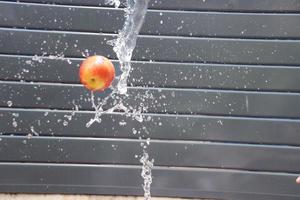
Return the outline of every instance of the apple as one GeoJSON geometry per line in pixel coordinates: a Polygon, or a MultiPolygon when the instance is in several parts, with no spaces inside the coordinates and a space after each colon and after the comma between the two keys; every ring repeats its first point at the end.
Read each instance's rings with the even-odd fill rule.
{"type": "Polygon", "coordinates": [[[115,70],[114,66],[111,61],[107,58],[103,56],[102,56],[94,55],[96,56],[91,56],[86,58],[81,64],[79,69],[79,73],[80,81],[86,88],[92,91],[103,91],[110,86],[115,76],[115,70]]]}

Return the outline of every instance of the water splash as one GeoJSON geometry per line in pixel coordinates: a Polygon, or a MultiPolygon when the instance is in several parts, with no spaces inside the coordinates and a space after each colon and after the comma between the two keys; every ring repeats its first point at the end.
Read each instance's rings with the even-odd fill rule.
{"type": "Polygon", "coordinates": [[[116,9],[117,8],[119,7],[121,3],[120,0],[105,0],[105,4],[111,5],[115,5],[116,9]]]}
{"type": "MultiPolygon", "coordinates": [[[[129,74],[131,70],[131,60],[133,51],[135,47],[139,32],[142,26],[147,10],[149,0],[126,0],[125,17],[125,22],[123,28],[119,33],[117,38],[108,42],[108,44],[112,45],[115,52],[120,63],[121,75],[116,78],[111,87],[111,93],[106,97],[99,102],[96,102],[94,92],[91,93],[91,99],[92,105],[95,110],[95,115],[86,125],[86,127],[89,127],[95,122],[101,123],[101,116],[106,113],[111,113],[115,111],[115,110],[122,111],[129,114],[130,110],[132,114],[138,121],[142,121],[139,110],[137,114],[136,111],[126,107],[123,103],[124,98],[127,97],[127,81],[129,74]],[[109,108],[105,110],[104,107],[110,100],[113,100],[113,105],[109,108]]],[[[114,3],[116,6],[120,5],[118,0],[107,0],[106,2],[110,3],[114,3]]]]}

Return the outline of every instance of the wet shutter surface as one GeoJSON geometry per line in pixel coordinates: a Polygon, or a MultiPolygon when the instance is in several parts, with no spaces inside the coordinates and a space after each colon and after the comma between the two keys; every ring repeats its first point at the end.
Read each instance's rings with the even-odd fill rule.
{"type": "MultiPolygon", "coordinates": [[[[152,189],[153,196],[167,196],[208,198],[232,200],[292,200],[300,198],[300,187],[293,183],[300,172],[300,6],[300,0],[281,1],[277,0],[203,0],[168,0],[150,1],[150,6],[133,55],[133,69],[129,78],[128,97],[123,104],[136,109],[141,103],[148,108],[143,115],[146,120],[141,123],[119,112],[102,115],[102,123],[86,128],[86,124],[93,115],[89,92],[78,83],[78,67],[87,49],[90,54],[100,54],[111,58],[120,74],[115,54],[106,41],[114,38],[124,22],[122,8],[118,9],[105,5],[103,0],[22,0],[17,1],[0,1],[0,192],[9,192],[142,195],[141,167],[138,158],[142,151],[138,137],[151,138],[151,143],[148,149],[150,156],[155,159],[154,178],[152,189]],[[152,97],[142,101],[140,96],[146,94],[152,97]],[[64,57],[54,57],[63,53],[64,57]],[[139,133],[133,135],[133,129],[139,133]]],[[[110,91],[98,95],[99,99],[105,97],[110,91]]]]}

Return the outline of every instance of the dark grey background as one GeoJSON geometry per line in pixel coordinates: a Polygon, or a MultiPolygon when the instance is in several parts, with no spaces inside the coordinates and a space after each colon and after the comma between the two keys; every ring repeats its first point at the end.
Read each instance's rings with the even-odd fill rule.
{"type": "MultiPolygon", "coordinates": [[[[107,45],[106,41],[115,38],[124,21],[122,8],[118,9],[105,5],[103,0],[24,0],[20,1],[0,1],[0,192],[142,195],[141,165],[138,160],[142,152],[139,137],[152,139],[147,149],[155,162],[153,173],[152,195],[159,196],[209,198],[231,200],[292,200],[300,198],[300,187],[294,183],[300,171],[300,55],[300,0],[276,0],[184,0],[150,1],[150,6],[133,55],[132,70],[128,83],[128,96],[123,103],[133,109],[142,106],[149,108],[142,114],[144,122],[140,123],[131,117],[127,117],[121,112],[103,115],[101,124],[93,124],[89,129],[84,126],[93,116],[89,93],[78,81],[78,67],[83,58],[82,52],[88,51],[90,55],[101,54],[112,59],[120,75],[119,65],[111,46],[107,45]],[[54,55],[63,54],[64,58],[52,59],[54,55]]],[[[96,96],[102,98],[109,94],[108,90],[96,96]]]]}

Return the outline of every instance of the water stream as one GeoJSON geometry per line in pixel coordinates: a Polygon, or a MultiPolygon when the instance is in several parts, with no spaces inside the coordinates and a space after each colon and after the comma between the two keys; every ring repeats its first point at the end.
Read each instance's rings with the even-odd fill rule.
{"type": "MultiPolygon", "coordinates": [[[[142,122],[143,120],[141,113],[145,108],[141,106],[137,109],[132,109],[125,106],[124,107],[123,100],[128,97],[127,90],[127,81],[131,68],[131,60],[133,51],[135,47],[139,32],[142,26],[147,10],[149,0],[126,0],[125,15],[125,23],[117,38],[108,42],[108,44],[112,45],[120,64],[121,75],[116,78],[111,87],[111,93],[107,96],[99,101],[97,101],[93,92],[91,94],[91,99],[92,105],[95,110],[95,116],[85,126],[90,127],[95,122],[101,123],[101,116],[106,113],[113,113],[115,110],[122,111],[127,115],[133,116],[137,121],[142,122]],[[105,109],[104,107],[110,103],[108,102],[113,102],[113,105],[105,109]]],[[[143,186],[145,200],[150,200],[151,198],[150,188],[152,181],[152,175],[151,170],[153,167],[154,160],[149,161],[149,156],[147,152],[147,147],[150,143],[150,139],[148,139],[146,144],[143,143],[141,137],[139,137],[143,151],[143,154],[139,161],[143,164],[141,175],[144,181],[143,186]]],[[[121,1],[117,0],[106,0],[106,3],[119,7],[121,1]]]]}

